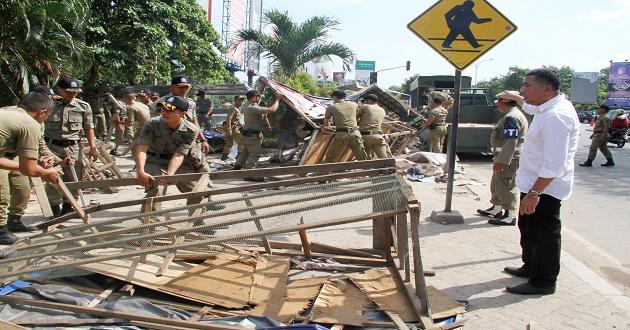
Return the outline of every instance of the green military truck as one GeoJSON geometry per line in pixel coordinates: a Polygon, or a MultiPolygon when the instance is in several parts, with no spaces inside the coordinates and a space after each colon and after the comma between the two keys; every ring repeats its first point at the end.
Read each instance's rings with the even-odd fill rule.
{"type": "MultiPolygon", "coordinates": [[[[488,89],[471,88],[471,78],[463,75],[462,82],[460,104],[458,139],[457,144],[457,153],[476,153],[491,154],[490,137],[494,124],[498,121],[500,114],[493,103],[494,97],[488,89]]],[[[412,83],[410,88],[412,97],[411,105],[418,113],[423,114],[422,109],[427,105],[428,101],[427,95],[432,91],[444,91],[452,96],[454,93],[454,76],[420,76],[412,83]]],[[[447,119],[447,123],[452,122],[453,109],[450,109],[447,119]]],[[[420,136],[422,140],[422,132],[420,136]]]]}

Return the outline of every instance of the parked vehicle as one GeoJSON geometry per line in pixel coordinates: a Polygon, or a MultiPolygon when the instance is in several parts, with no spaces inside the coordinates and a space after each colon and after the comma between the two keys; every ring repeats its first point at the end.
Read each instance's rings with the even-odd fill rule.
{"type": "Polygon", "coordinates": [[[628,129],[626,128],[624,129],[618,129],[614,131],[610,134],[608,139],[608,143],[615,144],[618,148],[622,148],[625,144],[627,139],[628,129]]]}
{"type": "Polygon", "coordinates": [[[587,124],[591,122],[592,120],[596,120],[597,118],[597,113],[593,111],[579,111],[578,114],[579,121],[585,124],[587,124]]]}

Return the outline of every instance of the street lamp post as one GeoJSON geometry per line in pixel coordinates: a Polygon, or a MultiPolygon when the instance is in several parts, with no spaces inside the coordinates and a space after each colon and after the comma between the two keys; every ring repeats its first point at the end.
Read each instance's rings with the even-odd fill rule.
{"type": "Polygon", "coordinates": [[[488,62],[493,60],[495,59],[489,59],[475,63],[475,73],[474,86],[477,87],[477,80],[478,66],[483,63],[486,62],[488,62]]]}

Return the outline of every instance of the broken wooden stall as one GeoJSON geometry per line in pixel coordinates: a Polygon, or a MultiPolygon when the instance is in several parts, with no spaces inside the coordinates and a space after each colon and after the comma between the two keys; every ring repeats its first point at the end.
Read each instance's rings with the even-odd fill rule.
{"type": "MultiPolygon", "coordinates": [[[[198,192],[116,202],[82,208],[80,212],[92,218],[92,222],[80,224],[70,221],[74,214],[44,223],[48,231],[14,244],[10,256],[0,261],[0,278],[5,282],[14,278],[30,279],[37,273],[38,280],[97,273],[184,300],[205,308],[209,319],[229,315],[265,315],[284,322],[305,321],[363,326],[379,324],[362,313],[369,308],[378,308],[392,319],[380,325],[391,326],[400,321],[412,323],[420,321],[430,327],[430,313],[422,266],[418,233],[420,206],[407,185],[395,173],[393,160],[378,160],[330,165],[319,165],[180,175],[165,177],[171,183],[186,180],[200,180],[198,192]],[[299,278],[290,262],[304,266],[298,259],[307,249],[314,258],[334,259],[333,267],[348,274],[344,276],[319,275],[312,278],[299,278]],[[350,240],[357,242],[372,235],[372,247],[340,247],[317,241],[333,232],[348,234],[352,232],[349,227],[371,220],[371,235],[350,240]],[[145,213],[135,212],[126,216],[103,220],[97,215],[102,211],[181,200],[189,197],[201,197],[206,199],[197,205],[172,207],[145,213]],[[209,190],[201,188],[211,179],[237,179],[247,176],[274,176],[285,175],[280,181],[209,190]],[[351,308],[353,317],[339,316],[336,311],[341,308],[351,308]],[[353,302],[339,298],[351,291],[356,298],[353,302]],[[298,232],[306,232],[311,242],[301,241],[298,232]],[[208,211],[207,207],[221,205],[223,209],[208,211]],[[373,291],[372,283],[377,283],[382,290],[373,291]],[[409,252],[409,229],[412,238],[409,252]]],[[[106,184],[135,185],[134,179],[115,179],[107,181],[68,183],[69,188],[99,188],[106,184]]],[[[37,306],[43,302],[17,300],[0,296],[2,302],[37,306]]],[[[96,309],[92,315],[143,321],[131,315],[115,316],[96,309]]],[[[76,310],[77,306],[61,305],[58,309],[76,310]]],[[[322,259],[307,259],[320,264],[322,259]]]]}
{"type": "MultiPolygon", "coordinates": [[[[332,100],[312,96],[301,93],[285,85],[271,79],[261,77],[259,80],[261,93],[265,88],[269,88],[275,92],[280,92],[283,96],[282,101],[291,109],[297,112],[304,121],[314,129],[307,143],[300,159],[300,165],[322,164],[326,152],[334,136],[334,132],[323,128],[319,123],[323,119],[327,105],[332,104],[332,100]]],[[[388,145],[388,153],[390,157],[401,155],[414,139],[416,130],[409,126],[404,122],[398,120],[407,110],[399,100],[390,94],[374,85],[351,96],[349,100],[356,101],[367,92],[377,93],[382,99],[378,102],[386,111],[387,117],[382,126],[383,135],[388,145]]],[[[334,161],[339,162],[347,162],[355,159],[348,146],[334,161]]]]}

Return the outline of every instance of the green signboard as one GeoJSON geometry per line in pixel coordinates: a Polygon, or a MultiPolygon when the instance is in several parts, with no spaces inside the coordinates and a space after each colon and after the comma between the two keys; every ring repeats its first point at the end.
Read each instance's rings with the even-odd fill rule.
{"type": "Polygon", "coordinates": [[[374,71],[375,71],[375,61],[367,61],[357,60],[355,66],[355,70],[374,71]]]}

